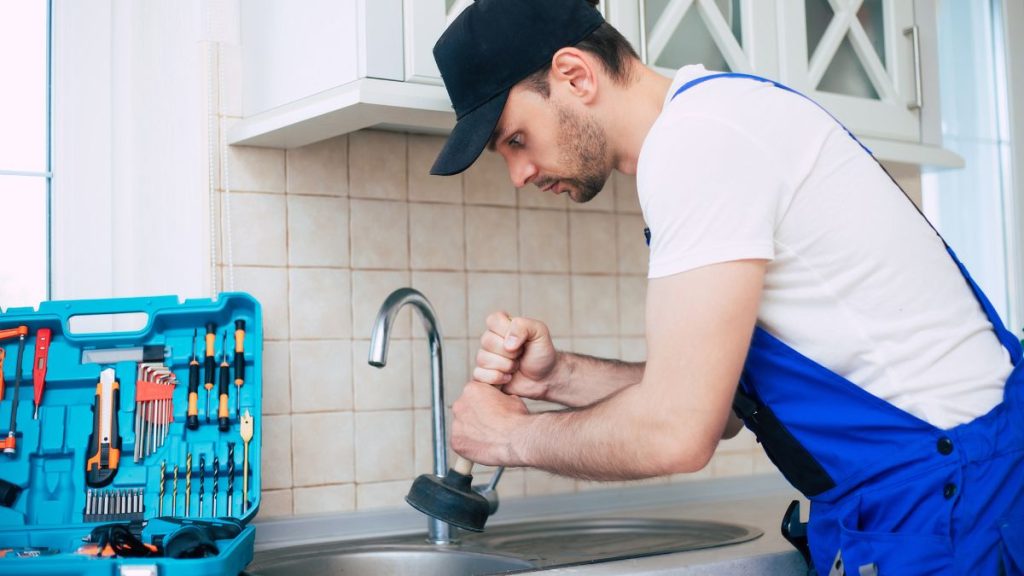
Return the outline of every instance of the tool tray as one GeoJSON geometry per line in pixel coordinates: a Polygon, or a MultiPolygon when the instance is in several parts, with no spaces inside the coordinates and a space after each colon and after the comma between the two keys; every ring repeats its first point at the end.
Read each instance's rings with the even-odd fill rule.
{"type": "Polygon", "coordinates": [[[177,574],[204,575],[239,574],[252,559],[255,529],[250,524],[260,505],[262,318],[260,303],[246,293],[222,293],[215,299],[179,301],[175,296],[44,302],[37,309],[19,308],[0,313],[3,387],[0,412],[0,455],[0,574],[177,574]],[[98,526],[105,532],[111,524],[121,524],[159,554],[143,557],[111,556],[110,538],[83,542],[98,526]],[[13,448],[10,430],[19,340],[4,331],[26,326],[13,448]],[[206,358],[208,325],[212,327],[215,369],[207,422],[206,358]],[[189,383],[194,331],[199,390],[190,409],[189,383]],[[248,444],[248,477],[244,472],[246,449],[241,434],[247,410],[252,418],[252,437],[248,444]],[[228,367],[227,410],[222,412],[220,381],[225,348],[228,367]],[[244,369],[241,386],[236,388],[236,331],[242,325],[240,362],[244,369]],[[35,420],[34,381],[45,367],[45,384],[35,420]],[[107,410],[115,401],[116,431],[107,410]],[[196,413],[195,430],[190,427],[188,412],[196,413]],[[114,331],[134,319],[131,331],[114,331]],[[242,502],[247,483],[248,502],[242,502]]]}

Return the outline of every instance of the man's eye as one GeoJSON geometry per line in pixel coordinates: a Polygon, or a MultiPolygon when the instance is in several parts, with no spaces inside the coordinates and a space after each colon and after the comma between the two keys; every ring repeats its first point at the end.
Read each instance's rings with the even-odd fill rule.
{"type": "Polygon", "coordinates": [[[508,145],[513,148],[517,148],[522,146],[522,140],[521,135],[517,134],[508,140],[508,145]]]}

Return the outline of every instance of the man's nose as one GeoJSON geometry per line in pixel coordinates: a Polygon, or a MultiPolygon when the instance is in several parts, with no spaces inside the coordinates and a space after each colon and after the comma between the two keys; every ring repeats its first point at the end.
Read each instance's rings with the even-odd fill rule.
{"type": "Polygon", "coordinates": [[[509,159],[508,164],[510,178],[515,188],[524,188],[537,174],[537,169],[532,163],[524,159],[509,159]]]}

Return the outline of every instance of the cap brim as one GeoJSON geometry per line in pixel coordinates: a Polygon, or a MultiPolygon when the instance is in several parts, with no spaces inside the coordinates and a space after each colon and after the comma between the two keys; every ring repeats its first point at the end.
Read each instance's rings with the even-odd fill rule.
{"type": "Polygon", "coordinates": [[[436,159],[430,171],[431,175],[452,175],[460,173],[470,167],[480,155],[488,143],[499,120],[508,97],[509,90],[505,90],[459,119],[440,153],[436,159]]]}

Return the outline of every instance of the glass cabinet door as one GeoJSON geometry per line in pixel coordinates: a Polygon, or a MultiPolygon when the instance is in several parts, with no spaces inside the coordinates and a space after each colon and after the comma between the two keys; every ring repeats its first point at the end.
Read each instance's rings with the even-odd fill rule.
{"type": "Polygon", "coordinates": [[[646,63],[661,73],[671,76],[677,70],[687,65],[700,64],[709,70],[728,72],[756,73],[774,77],[776,66],[776,46],[774,38],[774,0],[637,0],[640,34],[637,42],[640,54],[646,63]]]}
{"type": "Polygon", "coordinates": [[[819,101],[852,129],[862,134],[905,140],[919,139],[916,77],[919,73],[915,59],[914,3],[908,0],[780,0],[781,18],[782,81],[819,101]]]}

